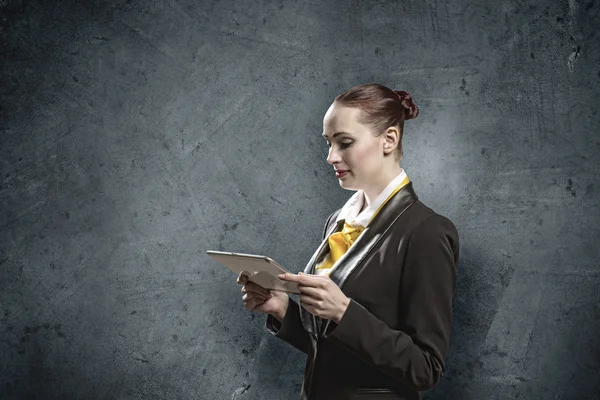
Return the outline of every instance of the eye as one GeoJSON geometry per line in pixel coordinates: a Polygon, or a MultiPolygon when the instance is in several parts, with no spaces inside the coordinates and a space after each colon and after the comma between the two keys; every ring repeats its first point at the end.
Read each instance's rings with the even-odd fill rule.
{"type": "MultiPolygon", "coordinates": [[[[351,146],[352,142],[341,142],[340,145],[341,148],[343,149],[347,148],[351,146]]],[[[328,140],[327,142],[327,147],[331,147],[330,143],[329,142],[328,140]]]]}

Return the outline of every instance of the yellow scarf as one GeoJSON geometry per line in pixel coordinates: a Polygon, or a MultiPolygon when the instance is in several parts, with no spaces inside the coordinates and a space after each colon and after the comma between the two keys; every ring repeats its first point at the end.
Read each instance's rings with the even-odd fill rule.
{"type": "MultiPolygon", "coordinates": [[[[325,274],[329,275],[332,267],[336,262],[350,247],[366,227],[360,226],[353,226],[345,222],[341,232],[336,232],[329,236],[328,241],[330,251],[325,262],[321,265],[316,267],[316,269],[321,270],[331,269],[325,274]]],[[[369,221],[370,223],[390,198],[409,182],[408,176],[406,176],[399,186],[396,188],[378,208],[369,221]]]]}

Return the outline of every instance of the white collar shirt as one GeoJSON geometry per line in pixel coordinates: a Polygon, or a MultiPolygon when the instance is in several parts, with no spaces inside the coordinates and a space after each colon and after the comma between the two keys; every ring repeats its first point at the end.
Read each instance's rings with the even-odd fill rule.
{"type": "MultiPolygon", "coordinates": [[[[360,211],[364,204],[365,200],[364,191],[360,190],[356,191],[347,201],[342,208],[336,219],[336,223],[342,220],[353,226],[359,226],[366,227],[375,213],[381,205],[396,188],[400,185],[407,175],[405,171],[401,167],[401,172],[384,188],[372,203],[361,212],[360,211]]],[[[338,261],[329,269],[315,269],[315,274],[320,275],[328,275],[337,265],[338,261]]],[[[327,258],[329,253],[326,253],[317,265],[318,266],[322,265],[327,258]]],[[[355,241],[350,248],[357,242],[355,241]]]]}

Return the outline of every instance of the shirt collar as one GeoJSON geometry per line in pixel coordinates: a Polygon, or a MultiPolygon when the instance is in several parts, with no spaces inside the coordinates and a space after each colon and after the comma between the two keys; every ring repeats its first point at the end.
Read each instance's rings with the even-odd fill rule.
{"type": "Polygon", "coordinates": [[[401,168],[401,172],[384,188],[373,202],[361,212],[359,212],[364,203],[365,199],[363,190],[359,190],[354,193],[342,208],[336,219],[336,222],[343,220],[347,223],[355,226],[359,225],[365,228],[379,207],[388,197],[401,183],[405,179],[407,175],[403,168],[401,168]]]}

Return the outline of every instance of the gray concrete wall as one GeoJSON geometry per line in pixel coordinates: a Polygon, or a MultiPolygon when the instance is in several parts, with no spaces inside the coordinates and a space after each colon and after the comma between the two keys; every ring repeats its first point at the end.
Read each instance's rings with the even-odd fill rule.
{"type": "Polygon", "coordinates": [[[327,148],[321,136],[323,115],[337,94],[359,83],[376,82],[411,93],[420,110],[419,118],[406,122],[403,165],[422,201],[454,222],[460,232],[461,248],[453,331],[445,378],[423,397],[430,399],[593,399],[600,391],[599,160],[600,3],[591,1],[364,1],[261,1],[249,2],[174,0],[153,1],[62,2],[1,0],[0,133],[0,399],[298,399],[305,356],[264,331],[265,317],[245,310],[235,276],[204,253],[208,248],[267,254],[294,271],[301,270],[318,244],[325,218],[353,193],[341,189],[326,160],[327,148]]]}

